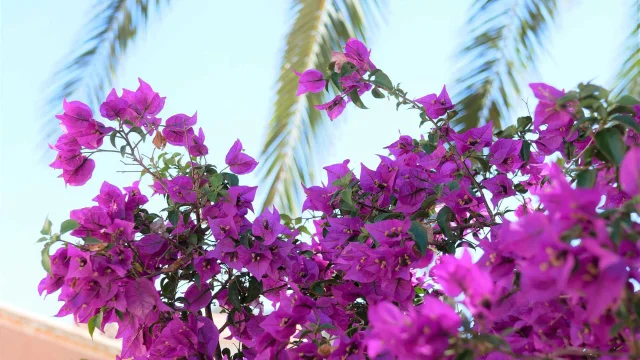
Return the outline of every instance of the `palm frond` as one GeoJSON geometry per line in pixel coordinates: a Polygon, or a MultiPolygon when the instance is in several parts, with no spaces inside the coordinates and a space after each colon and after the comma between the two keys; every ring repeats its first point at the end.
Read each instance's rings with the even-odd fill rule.
{"type": "Polygon", "coordinates": [[[295,14],[295,19],[287,36],[286,45],[279,77],[273,114],[268,126],[268,132],[263,144],[259,173],[260,181],[268,191],[263,206],[274,204],[286,212],[295,213],[303,194],[301,183],[309,184],[314,178],[318,163],[317,155],[327,146],[329,130],[328,126],[329,120],[312,106],[328,101],[326,93],[295,97],[298,79],[292,70],[301,71],[312,68],[322,70],[330,63],[332,51],[338,50],[350,37],[365,38],[366,31],[380,20],[380,6],[377,1],[361,0],[294,0],[292,10],[295,14]]]}
{"type": "Polygon", "coordinates": [[[85,100],[92,109],[96,109],[110,87],[120,60],[125,53],[129,44],[135,37],[139,30],[146,25],[152,6],[159,7],[161,0],[96,0],[93,15],[80,33],[83,34],[78,43],[66,58],[71,59],[62,65],[52,77],[47,94],[47,101],[45,105],[46,119],[44,126],[46,139],[50,140],[58,134],[57,122],[51,115],[59,111],[63,98],[77,96],[85,100]]]}
{"type": "Polygon", "coordinates": [[[631,0],[632,30],[624,43],[624,48],[625,54],[616,78],[616,82],[613,94],[618,95],[629,94],[640,98],[640,0],[631,0]]]}
{"type": "Polygon", "coordinates": [[[471,7],[466,26],[470,30],[469,39],[459,52],[461,74],[457,80],[455,88],[460,90],[453,96],[458,102],[459,116],[453,124],[464,130],[492,121],[496,129],[511,118],[510,112],[521,93],[521,77],[528,71],[534,69],[538,54],[544,51],[545,37],[558,12],[557,0],[475,0],[471,7]]]}

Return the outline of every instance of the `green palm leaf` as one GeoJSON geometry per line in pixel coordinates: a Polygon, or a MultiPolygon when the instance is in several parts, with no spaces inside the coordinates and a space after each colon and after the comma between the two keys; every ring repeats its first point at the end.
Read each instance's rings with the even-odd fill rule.
{"type": "Polygon", "coordinates": [[[557,0],[475,0],[471,7],[467,25],[470,30],[469,39],[464,45],[459,54],[461,61],[460,76],[456,81],[457,92],[454,97],[458,102],[458,109],[460,113],[454,124],[464,130],[491,121],[497,129],[502,123],[512,118],[510,112],[521,93],[521,77],[528,71],[535,68],[535,61],[539,53],[544,51],[545,37],[557,13],[557,0]]]}
{"type": "Polygon", "coordinates": [[[267,135],[263,145],[259,175],[261,184],[268,190],[263,206],[274,204],[286,212],[295,213],[303,194],[301,182],[308,184],[314,179],[314,172],[318,166],[316,155],[328,146],[329,120],[312,106],[328,101],[326,93],[296,97],[298,78],[292,70],[301,72],[307,69],[314,68],[321,70],[330,63],[332,51],[337,50],[351,37],[365,38],[366,29],[375,24],[379,18],[379,5],[376,1],[356,0],[294,0],[292,11],[297,15],[287,36],[286,47],[277,84],[277,96],[272,117],[269,122],[267,135]]]}
{"type": "Polygon", "coordinates": [[[129,44],[136,36],[138,29],[146,25],[150,11],[150,3],[154,2],[157,8],[162,0],[112,0],[104,1],[96,0],[94,9],[94,13],[81,33],[84,34],[77,45],[67,58],[71,59],[57,71],[52,78],[45,109],[46,113],[45,135],[49,141],[58,134],[57,121],[50,115],[59,111],[63,97],[78,96],[86,99],[90,107],[97,108],[111,86],[119,61],[125,53],[129,44]]]}
{"type": "Polygon", "coordinates": [[[633,27],[631,32],[624,43],[625,52],[624,59],[618,73],[616,81],[616,86],[613,93],[617,95],[628,94],[638,97],[640,96],[640,0],[632,1],[631,10],[633,27]]]}

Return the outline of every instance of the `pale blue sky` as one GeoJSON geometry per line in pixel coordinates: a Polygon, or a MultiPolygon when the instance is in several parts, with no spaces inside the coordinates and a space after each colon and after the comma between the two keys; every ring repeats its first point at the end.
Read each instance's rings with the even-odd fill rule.
{"type": "MultiPolygon", "coordinates": [[[[88,18],[93,1],[3,0],[0,7],[0,227],[2,231],[0,257],[0,302],[48,316],[57,313],[56,294],[43,301],[37,294],[37,283],[45,274],[39,265],[41,244],[35,244],[42,221],[48,214],[56,225],[67,218],[70,210],[90,205],[103,179],[120,186],[129,185],[135,178],[116,173],[118,160],[97,157],[97,169],[91,181],[82,188],[65,188],[57,173],[39,159],[46,144],[41,144],[43,89],[49,76],[65,57],[88,18]]],[[[148,31],[135,42],[121,66],[115,87],[135,88],[139,76],[168,98],[161,117],[198,111],[198,119],[207,136],[211,162],[221,164],[226,151],[236,138],[240,138],[249,154],[256,155],[272,108],[274,83],[279,70],[284,39],[290,20],[290,1],[236,1],[176,0],[158,16],[153,16],[148,31]]],[[[415,97],[439,91],[443,84],[451,85],[455,75],[454,51],[466,35],[461,27],[469,1],[390,0],[388,22],[369,41],[374,62],[415,97]]],[[[591,80],[608,85],[617,65],[618,43],[627,33],[621,25],[627,17],[628,0],[569,1],[551,40],[550,49],[540,64],[540,73],[531,77],[531,81],[546,81],[558,87],[571,88],[579,82],[591,80]]],[[[360,163],[375,166],[377,153],[383,153],[382,148],[397,139],[398,133],[418,135],[417,118],[409,112],[396,112],[394,104],[365,98],[369,111],[350,109],[333,126],[334,145],[329,149],[320,149],[328,165],[350,157],[354,166],[360,163]]],[[[243,182],[253,184],[256,180],[248,176],[243,182]]]]}

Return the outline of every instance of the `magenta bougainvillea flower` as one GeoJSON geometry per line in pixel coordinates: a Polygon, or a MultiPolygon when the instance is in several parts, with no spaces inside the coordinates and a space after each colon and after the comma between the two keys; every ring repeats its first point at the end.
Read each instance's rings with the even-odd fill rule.
{"type": "Polygon", "coordinates": [[[71,134],[84,131],[91,123],[95,121],[93,118],[93,114],[89,106],[79,101],[74,101],[68,102],[64,98],[63,103],[64,114],[56,115],[57,119],[61,120],[61,125],[65,131],[65,133],[71,133],[71,134]]]}
{"type": "Polygon", "coordinates": [[[188,131],[197,124],[197,112],[192,117],[185,114],[179,114],[171,116],[166,120],[165,127],[162,132],[168,143],[177,146],[182,146],[186,144],[188,131]]]}
{"type": "MultiPolygon", "coordinates": [[[[546,358],[633,358],[638,356],[640,258],[638,213],[639,175],[638,101],[629,95],[615,99],[600,87],[585,83],[567,94],[545,84],[530,84],[539,101],[534,118],[518,118],[516,130],[493,134],[491,124],[456,133],[453,104],[445,89],[412,102],[401,88],[371,62],[369,48],[352,38],[341,52],[333,53],[331,102],[317,106],[335,119],[350,102],[363,109],[361,95],[398,99],[397,105],[420,111],[415,121],[427,125],[422,136],[401,135],[386,148],[389,156],[378,156],[375,163],[350,169],[350,159],[324,167],[326,182],[303,184],[305,214],[284,214],[268,205],[255,217],[254,202],[265,198],[257,187],[240,184],[241,178],[209,162],[203,129],[196,130],[197,116],[175,115],[164,121],[159,117],[165,100],[141,79],[137,90],[111,91],[99,109],[102,116],[112,121],[113,130],[94,119],[88,105],[65,100],[60,119],[63,133],[51,148],[57,156],[50,166],[61,171],[66,184],[75,186],[87,183],[100,156],[114,154],[128,166],[141,171],[142,179],[122,188],[104,180],[91,206],[70,211],[70,219],[55,227],[47,219],[41,231],[42,263],[47,273],[37,287],[41,295],[57,293],[61,306],[56,316],[72,316],[74,321],[88,325],[90,333],[116,323],[122,359],[273,359],[380,360],[464,358],[493,359],[546,358]],[[221,330],[228,330],[234,349],[220,342],[221,330]],[[142,182],[150,186],[156,197],[151,207],[142,182]],[[224,325],[212,322],[218,310],[227,316],[224,325]],[[146,142],[154,132],[153,151],[144,154],[146,142]]],[[[230,171],[240,175],[252,172],[258,164],[237,139],[224,159],[230,171]]],[[[325,77],[317,70],[308,70],[300,75],[299,94],[324,91],[325,77]]]]}
{"type": "Polygon", "coordinates": [[[191,178],[187,176],[178,176],[170,180],[166,180],[169,196],[171,200],[177,203],[191,203],[196,202],[197,198],[197,194],[195,190],[194,191],[194,186],[191,178]]]}
{"type": "Polygon", "coordinates": [[[474,312],[490,309],[493,299],[494,282],[490,275],[481,268],[473,263],[471,255],[466,248],[461,258],[457,258],[453,256],[449,255],[441,257],[439,262],[436,266],[432,268],[431,273],[442,287],[445,294],[452,297],[456,297],[464,292],[465,298],[465,304],[474,312]]]}
{"type": "Polygon", "coordinates": [[[257,167],[258,163],[255,159],[248,155],[242,152],[242,144],[238,138],[232,146],[227,154],[225,158],[225,163],[230,166],[231,171],[239,175],[247,174],[253,171],[257,167]]]}
{"type": "Polygon", "coordinates": [[[311,69],[305,71],[302,73],[294,72],[299,78],[299,83],[296,95],[297,96],[303,95],[309,92],[316,93],[321,92],[325,88],[326,82],[322,73],[317,70],[311,69]]]}
{"type": "Polygon", "coordinates": [[[483,148],[490,146],[493,140],[492,127],[492,123],[489,123],[484,126],[469,130],[461,134],[453,134],[452,137],[454,140],[457,148],[461,153],[465,153],[471,149],[475,150],[477,152],[481,152],[483,148]]]}
{"type": "Polygon", "coordinates": [[[482,185],[483,185],[492,193],[492,197],[491,201],[495,207],[502,199],[510,197],[515,195],[517,193],[513,187],[513,181],[504,174],[500,174],[488,179],[482,181],[482,185]]]}
{"type": "Polygon", "coordinates": [[[520,168],[524,162],[520,156],[520,152],[522,144],[521,140],[503,139],[498,139],[490,148],[491,159],[490,159],[489,163],[496,166],[498,170],[507,173],[512,172],[520,168]]]}
{"type": "Polygon", "coordinates": [[[344,48],[345,52],[334,52],[332,55],[332,60],[335,64],[335,70],[340,72],[343,64],[347,62],[350,62],[355,65],[359,73],[363,73],[374,70],[376,69],[375,65],[371,62],[370,57],[371,52],[362,42],[357,39],[352,38],[347,41],[344,48]]]}
{"type": "Polygon", "coordinates": [[[550,125],[556,123],[566,124],[571,122],[572,114],[574,111],[575,101],[562,105],[557,104],[558,99],[564,96],[565,92],[543,83],[533,83],[529,85],[535,96],[539,101],[536,107],[534,117],[534,125],[536,129],[545,124],[549,124],[550,125]]]}
{"type": "Polygon", "coordinates": [[[420,98],[416,99],[415,101],[423,106],[427,115],[431,118],[437,118],[443,115],[448,111],[453,109],[455,105],[452,103],[446,90],[446,86],[444,86],[439,95],[434,94],[430,94],[420,98]]]}
{"type": "Polygon", "coordinates": [[[270,245],[275,242],[280,234],[292,234],[288,228],[281,224],[281,220],[279,212],[274,207],[272,210],[266,209],[254,220],[252,227],[253,234],[262,238],[264,245],[270,245]]]}
{"type": "Polygon", "coordinates": [[[404,314],[396,306],[386,301],[370,307],[368,316],[371,320],[371,333],[367,335],[365,341],[369,355],[374,357],[387,354],[403,359],[441,359],[448,345],[449,337],[456,332],[461,323],[460,319],[453,308],[432,297],[425,297],[422,305],[418,307],[411,307],[408,314],[404,314]]]}
{"type": "MultiPolygon", "coordinates": [[[[125,89],[124,88],[122,98],[126,99],[129,103],[129,107],[135,112],[139,119],[147,117],[152,117],[159,114],[163,108],[165,103],[165,97],[160,97],[158,93],[153,90],[150,85],[143,81],[142,79],[138,78],[139,86],[135,92],[125,89]]],[[[132,122],[137,125],[136,121],[132,122]]]]}
{"type": "Polygon", "coordinates": [[[67,185],[74,186],[81,186],[85,184],[92,176],[93,172],[95,168],[95,160],[82,156],[78,166],[72,169],[63,169],[62,177],[67,185]]]}
{"type": "Polygon", "coordinates": [[[195,157],[206,156],[208,153],[208,147],[204,144],[205,140],[205,136],[201,127],[196,135],[191,127],[187,133],[187,144],[186,146],[190,155],[195,157]]]}
{"type": "Polygon", "coordinates": [[[367,71],[371,71],[376,69],[375,65],[371,62],[370,57],[371,52],[362,42],[354,38],[350,38],[345,45],[345,57],[359,68],[367,71]]]}
{"type": "Polygon", "coordinates": [[[640,195],[640,147],[635,146],[630,149],[622,160],[620,168],[620,185],[623,191],[632,197],[640,195]]]}
{"type": "Polygon", "coordinates": [[[347,104],[343,97],[339,95],[334,98],[328,102],[324,104],[319,105],[315,105],[315,108],[319,110],[326,110],[330,120],[334,120],[341,115],[347,104]]]}
{"type": "Polygon", "coordinates": [[[127,119],[131,119],[135,118],[135,112],[128,106],[130,105],[128,101],[118,96],[116,90],[112,89],[108,95],[105,101],[101,104],[100,108],[100,112],[103,117],[110,120],[114,120],[118,118],[127,119]]]}

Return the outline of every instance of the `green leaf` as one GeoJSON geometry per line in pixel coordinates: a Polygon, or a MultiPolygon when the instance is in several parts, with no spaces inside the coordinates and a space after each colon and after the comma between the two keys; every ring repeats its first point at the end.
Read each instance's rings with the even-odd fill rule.
{"type": "Polygon", "coordinates": [[[46,243],[43,248],[41,252],[41,262],[43,269],[48,272],[47,273],[51,274],[51,263],[50,258],[49,251],[51,244],[52,243],[46,243]]]}
{"type": "Polygon", "coordinates": [[[190,219],[191,211],[189,210],[185,210],[182,214],[183,225],[187,225],[190,219]]]}
{"type": "Polygon", "coordinates": [[[613,128],[604,128],[597,132],[595,135],[596,144],[601,153],[611,162],[618,166],[619,166],[626,151],[626,147],[623,141],[621,133],[617,130],[613,128]]]}
{"type": "Polygon", "coordinates": [[[471,360],[475,359],[475,356],[473,351],[468,349],[466,349],[460,353],[456,356],[455,360],[471,360]]]}
{"type": "Polygon", "coordinates": [[[40,238],[39,238],[37,242],[36,243],[44,242],[45,241],[49,241],[49,237],[45,236],[44,236],[40,238]]]}
{"type": "Polygon", "coordinates": [[[113,131],[110,135],[110,141],[111,143],[114,148],[117,148],[116,143],[116,137],[118,133],[115,131],[113,131]]]}
{"type": "Polygon", "coordinates": [[[133,132],[139,135],[143,142],[146,138],[146,134],[142,128],[135,126],[130,129],[129,133],[133,132]]]}
{"type": "Polygon", "coordinates": [[[374,222],[376,222],[389,219],[402,219],[403,217],[403,215],[399,213],[380,213],[382,214],[378,214],[374,219],[374,222]]]}
{"type": "Polygon", "coordinates": [[[625,323],[624,321],[619,321],[613,325],[610,329],[609,333],[611,338],[615,338],[622,329],[624,327],[625,323]]]}
{"type": "Polygon", "coordinates": [[[624,95],[615,102],[618,104],[624,106],[633,106],[639,104],[640,104],[640,100],[639,100],[634,97],[630,95],[624,95]]]}
{"type": "Polygon", "coordinates": [[[640,126],[631,116],[622,114],[616,114],[609,119],[611,123],[618,123],[623,125],[634,130],[636,133],[640,134],[640,126]]]}
{"type": "Polygon", "coordinates": [[[350,170],[346,175],[336,180],[332,183],[332,185],[344,188],[348,187],[348,186],[353,178],[353,174],[350,170]]]}
{"type": "Polygon", "coordinates": [[[519,183],[517,183],[514,185],[514,189],[519,193],[524,194],[528,192],[528,189],[525,188],[523,184],[519,183]]]}
{"type": "Polygon", "coordinates": [[[63,221],[60,227],[60,235],[62,235],[79,227],[79,224],[74,220],[70,219],[63,221]]]}
{"type": "Polygon", "coordinates": [[[346,189],[345,189],[340,192],[341,198],[340,205],[341,209],[343,209],[349,212],[357,212],[357,208],[354,203],[353,200],[352,188],[348,188],[346,189]]]}
{"type": "Polygon", "coordinates": [[[527,162],[530,158],[530,154],[531,152],[530,147],[531,149],[531,144],[529,141],[525,140],[523,140],[522,143],[520,154],[521,159],[525,162],[527,162]]]}
{"type": "Polygon", "coordinates": [[[413,238],[419,250],[423,256],[425,256],[429,241],[429,235],[427,227],[425,224],[416,221],[412,221],[410,229],[408,231],[413,238]]]}
{"type": "MultiPolygon", "coordinates": [[[[433,133],[429,133],[426,142],[425,140],[421,146],[422,150],[429,154],[433,153],[437,148],[438,144],[438,137],[437,135],[433,133]]],[[[424,112],[420,112],[421,116],[425,116],[424,122],[425,121],[427,121],[424,112]]]]}
{"type": "Polygon", "coordinates": [[[500,138],[509,139],[513,138],[517,133],[517,128],[513,125],[510,126],[502,130],[496,131],[495,135],[500,138]]]}
{"type": "Polygon", "coordinates": [[[87,237],[83,239],[85,245],[87,245],[103,243],[102,241],[94,237],[87,237]]]}
{"type": "Polygon", "coordinates": [[[472,158],[477,161],[481,168],[483,172],[488,172],[490,168],[490,166],[489,162],[485,158],[478,156],[472,158]]]}
{"type": "Polygon", "coordinates": [[[447,206],[443,206],[438,213],[436,219],[439,227],[443,234],[449,239],[453,235],[451,231],[450,224],[453,214],[452,210],[447,206]]]}
{"type": "Polygon", "coordinates": [[[312,236],[312,234],[305,226],[301,226],[296,228],[300,233],[303,233],[307,235],[312,236]]]}
{"type": "Polygon", "coordinates": [[[174,227],[176,227],[178,225],[179,217],[179,211],[177,210],[172,210],[168,212],[167,218],[173,226],[174,227]]]}
{"type": "Polygon", "coordinates": [[[335,327],[335,326],[331,324],[325,323],[327,324],[322,324],[319,326],[318,327],[319,330],[323,330],[336,328],[335,327]]]}
{"type": "Polygon", "coordinates": [[[576,177],[577,179],[577,186],[583,188],[592,188],[595,184],[597,176],[597,171],[593,169],[586,169],[588,170],[583,170],[578,173],[576,177]]]}
{"type": "Polygon", "coordinates": [[[393,83],[392,82],[388,76],[382,71],[378,69],[373,76],[373,78],[372,83],[385,89],[390,90],[394,89],[393,83]]]}
{"type": "Polygon", "coordinates": [[[582,84],[578,85],[580,97],[585,98],[591,96],[596,97],[600,99],[607,99],[609,95],[609,91],[605,89],[600,86],[593,84],[582,84]]]}
{"type": "Polygon", "coordinates": [[[437,148],[437,145],[435,145],[427,142],[423,144],[422,143],[421,149],[426,152],[424,153],[430,154],[434,152],[437,148]]]}
{"type": "Polygon", "coordinates": [[[426,197],[424,201],[421,204],[420,209],[425,209],[423,210],[429,209],[434,205],[438,198],[436,195],[431,195],[427,197],[426,197]]]}
{"type": "Polygon", "coordinates": [[[290,223],[292,222],[292,218],[288,215],[283,213],[280,215],[281,220],[286,223],[290,223]]]}
{"type": "Polygon", "coordinates": [[[342,64],[340,72],[340,78],[347,76],[351,74],[356,70],[356,66],[352,63],[350,62],[346,62],[342,64]]]}
{"type": "Polygon", "coordinates": [[[240,295],[240,290],[237,279],[235,279],[229,284],[228,291],[228,299],[229,301],[235,309],[240,310],[242,309],[242,305],[240,295]]]}
{"type": "Polygon", "coordinates": [[[357,89],[355,89],[348,93],[348,95],[349,97],[356,106],[362,109],[368,109],[364,104],[361,99],[358,93],[357,89]]]}
{"type": "Polygon", "coordinates": [[[216,173],[209,178],[211,187],[216,188],[222,184],[224,180],[224,176],[220,173],[216,173]]]}
{"type": "Polygon", "coordinates": [[[120,149],[120,153],[123,158],[124,158],[124,157],[126,153],[127,147],[126,145],[122,145],[120,149]]]}
{"type": "Polygon", "coordinates": [[[342,87],[339,80],[340,80],[340,76],[338,73],[334,72],[330,75],[330,79],[331,81],[338,90],[341,91],[342,89],[342,87]]]}
{"type": "Polygon", "coordinates": [[[518,131],[525,131],[526,128],[532,123],[532,119],[531,116],[526,116],[522,117],[519,117],[517,120],[517,127],[518,131]]]}
{"type": "Polygon", "coordinates": [[[88,331],[91,337],[93,339],[93,335],[96,328],[100,329],[103,319],[103,313],[102,309],[99,313],[90,318],[87,324],[88,328],[88,331]]]}
{"type": "Polygon", "coordinates": [[[239,178],[237,175],[230,173],[229,173],[226,172],[221,174],[223,175],[225,180],[231,185],[229,186],[238,186],[239,184],[239,178]]]}
{"type": "Polygon", "coordinates": [[[454,180],[451,181],[445,184],[449,189],[449,190],[453,191],[459,189],[459,185],[458,181],[454,180]]]}
{"type": "Polygon", "coordinates": [[[562,105],[571,101],[578,100],[580,96],[579,95],[576,91],[570,91],[563,96],[557,99],[556,103],[559,105],[562,105]]]}
{"type": "Polygon", "coordinates": [[[52,222],[47,217],[45,220],[45,221],[40,232],[43,235],[51,235],[52,222]]]}
{"type": "Polygon", "coordinates": [[[263,283],[253,276],[252,275],[249,279],[249,283],[246,296],[243,300],[244,303],[249,303],[255,300],[259,297],[263,290],[263,283]]]}
{"type": "Polygon", "coordinates": [[[374,87],[371,92],[374,98],[382,99],[386,97],[384,93],[379,90],[379,88],[375,87],[374,87]]]}
{"type": "Polygon", "coordinates": [[[437,184],[434,186],[434,190],[436,197],[440,197],[443,193],[444,186],[442,185],[444,184],[437,184]]]}

